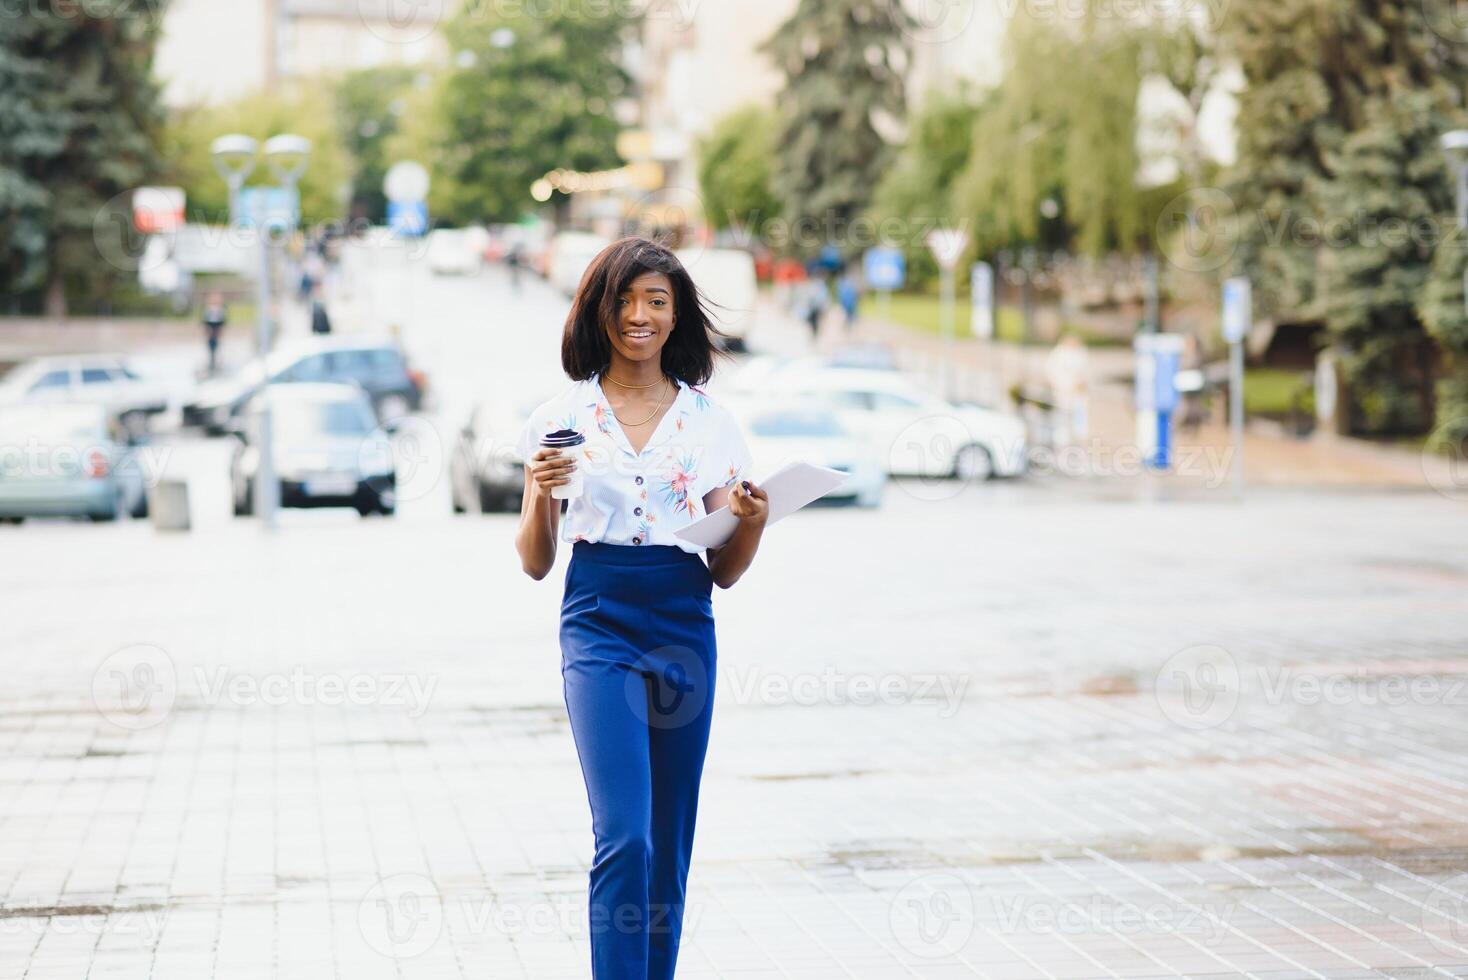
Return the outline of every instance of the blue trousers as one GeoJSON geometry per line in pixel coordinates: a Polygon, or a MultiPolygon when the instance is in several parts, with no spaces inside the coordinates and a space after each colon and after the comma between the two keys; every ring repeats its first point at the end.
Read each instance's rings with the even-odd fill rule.
{"type": "Polygon", "coordinates": [[[589,880],[589,922],[594,980],[673,980],[682,927],[700,781],[708,741],[714,696],[716,657],[711,575],[701,556],[672,546],[575,542],[566,575],[560,625],[564,695],[591,810],[596,850],[589,880]]]}

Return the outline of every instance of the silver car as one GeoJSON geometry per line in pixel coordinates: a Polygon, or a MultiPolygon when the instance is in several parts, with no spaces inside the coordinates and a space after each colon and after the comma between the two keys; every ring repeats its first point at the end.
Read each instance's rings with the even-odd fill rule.
{"type": "Polygon", "coordinates": [[[231,470],[235,514],[242,517],[254,513],[256,475],[259,468],[260,411],[264,398],[269,400],[271,419],[271,454],[282,507],[353,507],[363,516],[375,513],[393,515],[396,501],[396,466],[388,433],[379,426],[369,395],[356,385],[323,383],[283,383],[266,386],[247,403],[233,433],[241,440],[232,457],[231,470]]]}
{"type": "Polygon", "coordinates": [[[140,518],[148,513],[144,474],[134,451],[117,437],[112,419],[104,405],[91,403],[16,404],[0,407],[0,520],[17,523],[28,517],[51,516],[87,517],[95,521],[113,521],[124,513],[140,518]]]}

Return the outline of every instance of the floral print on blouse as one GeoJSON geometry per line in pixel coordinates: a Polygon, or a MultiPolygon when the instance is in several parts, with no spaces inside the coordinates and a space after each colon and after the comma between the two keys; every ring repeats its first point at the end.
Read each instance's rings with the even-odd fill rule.
{"type": "MultiPolygon", "coordinates": [[[[704,549],[676,537],[673,532],[705,515],[703,497],[712,490],[728,486],[752,473],[752,458],[739,423],[730,410],[710,399],[703,390],[678,382],[678,391],[639,453],[634,450],[606,398],[597,376],[573,384],[534,410],[523,427],[516,445],[522,460],[529,460],[538,449],[541,436],[559,429],[577,429],[586,439],[586,461],[582,469],[583,495],[571,501],[561,519],[560,540],[604,542],[631,546],[672,545],[696,554],[704,549]]],[[[646,437],[646,425],[633,431],[646,437]]]]}

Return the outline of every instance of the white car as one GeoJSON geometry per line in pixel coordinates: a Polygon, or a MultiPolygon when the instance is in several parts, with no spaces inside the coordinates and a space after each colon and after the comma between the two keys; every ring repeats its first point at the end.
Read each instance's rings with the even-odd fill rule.
{"type": "Polygon", "coordinates": [[[0,383],[0,404],[69,402],[101,405],[111,417],[119,419],[129,434],[140,435],[146,428],[148,417],[163,412],[167,406],[167,398],[162,388],[137,374],[123,357],[112,355],[78,355],[37,358],[18,365],[0,383]]]}
{"type": "Polygon", "coordinates": [[[481,270],[483,262],[483,251],[477,237],[466,230],[438,229],[429,233],[427,240],[427,261],[430,272],[436,275],[475,275],[481,270]]]}
{"type": "Polygon", "coordinates": [[[1021,475],[1027,467],[1026,428],[1018,418],[973,404],[953,404],[930,392],[919,382],[901,372],[855,368],[802,367],[770,372],[760,387],[767,394],[779,392],[817,396],[833,410],[844,427],[861,438],[877,453],[889,474],[896,476],[953,477],[967,481],[1021,475]]]}
{"type": "Polygon", "coordinates": [[[146,517],[147,505],[144,476],[137,455],[117,438],[107,410],[99,404],[56,403],[52,404],[16,404],[0,407],[0,520],[15,523],[33,516],[85,516],[94,521],[115,521],[124,511],[134,517],[146,517]]]}
{"type": "Polygon", "coordinates": [[[240,441],[230,462],[235,515],[244,516],[254,513],[256,476],[259,468],[260,409],[264,398],[269,400],[271,420],[271,454],[282,507],[354,507],[363,517],[373,513],[394,514],[396,499],[395,462],[388,433],[379,426],[369,396],[355,385],[332,383],[286,383],[268,385],[249,400],[234,431],[240,441]]]}
{"type": "Polygon", "coordinates": [[[584,273],[598,254],[609,244],[610,240],[600,235],[582,232],[569,231],[556,234],[551,240],[548,249],[546,274],[549,282],[562,293],[569,296],[574,294],[584,273]]]}
{"type": "Polygon", "coordinates": [[[801,461],[842,471],[848,474],[846,480],[822,499],[848,501],[862,507],[878,507],[887,481],[887,473],[870,447],[847,431],[832,410],[820,400],[796,397],[746,403],[733,401],[731,406],[742,427],[753,458],[761,474],[771,473],[790,462],[801,461]]]}

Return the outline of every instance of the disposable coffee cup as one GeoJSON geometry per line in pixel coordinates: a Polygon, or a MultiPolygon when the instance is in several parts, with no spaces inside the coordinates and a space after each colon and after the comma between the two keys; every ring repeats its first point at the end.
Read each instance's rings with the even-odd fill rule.
{"type": "Polygon", "coordinates": [[[583,478],[582,471],[585,458],[585,438],[578,430],[564,429],[544,435],[539,443],[542,447],[555,449],[564,457],[569,457],[575,461],[575,465],[569,475],[569,481],[565,484],[553,487],[551,493],[553,499],[569,499],[579,497],[583,491],[583,478]]]}

